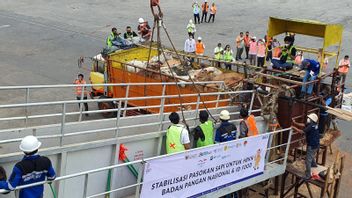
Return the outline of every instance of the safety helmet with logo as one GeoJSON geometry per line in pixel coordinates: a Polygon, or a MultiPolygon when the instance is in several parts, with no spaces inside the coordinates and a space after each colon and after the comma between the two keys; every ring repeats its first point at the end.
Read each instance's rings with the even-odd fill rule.
{"type": "Polygon", "coordinates": [[[221,120],[229,120],[230,118],[230,114],[228,110],[223,110],[220,112],[220,116],[219,116],[221,120]]]}
{"type": "Polygon", "coordinates": [[[31,135],[29,136],[25,136],[27,137],[23,138],[19,147],[23,152],[28,153],[38,150],[42,143],[35,137],[31,135]]]}
{"type": "Polygon", "coordinates": [[[140,23],[144,23],[145,22],[143,18],[139,18],[138,22],[140,23]]]}
{"type": "Polygon", "coordinates": [[[312,113],[307,116],[310,120],[311,120],[316,123],[318,122],[318,116],[314,113],[312,113]]]}

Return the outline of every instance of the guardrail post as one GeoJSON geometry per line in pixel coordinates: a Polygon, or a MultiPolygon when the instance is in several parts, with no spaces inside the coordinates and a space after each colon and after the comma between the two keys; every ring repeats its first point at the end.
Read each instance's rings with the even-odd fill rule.
{"type": "MultiPolygon", "coordinates": [[[[62,175],[66,175],[67,156],[67,152],[63,152],[61,153],[60,166],[60,170],[59,174],[62,175]]],[[[64,195],[65,189],[65,180],[60,180],[60,182],[59,180],[57,184],[58,186],[58,195],[56,196],[61,197],[63,198],[65,194],[64,195]]]]}
{"type": "MultiPolygon", "coordinates": [[[[160,123],[159,121],[159,132],[161,132],[163,128],[164,114],[165,97],[166,86],[164,83],[162,90],[162,97],[160,102],[159,119],[160,123]]],[[[161,149],[162,145],[163,135],[161,135],[158,140],[158,144],[156,153],[158,156],[161,152],[161,149]]]]}
{"type": "Polygon", "coordinates": [[[130,86],[128,83],[126,90],[125,99],[124,104],[124,108],[123,117],[125,117],[127,112],[127,107],[128,103],[127,99],[129,95],[129,92],[130,86]]]}
{"type": "Polygon", "coordinates": [[[62,112],[61,128],[60,133],[61,133],[60,140],[60,146],[64,145],[63,144],[63,140],[65,127],[66,111],[66,103],[63,103],[62,112]]]}
{"type": "MultiPolygon", "coordinates": [[[[144,161],[143,161],[141,166],[138,171],[138,173],[137,184],[140,183],[141,183],[143,174],[144,173],[145,163],[144,161]]],[[[140,196],[140,192],[141,184],[137,185],[135,195],[135,198],[139,198],[140,196]]]]}
{"type": "Polygon", "coordinates": [[[249,113],[250,114],[251,114],[254,102],[255,97],[255,93],[257,92],[253,91],[252,94],[250,106],[248,111],[249,113]]]}
{"type": "MultiPolygon", "coordinates": [[[[218,108],[219,104],[219,102],[221,94],[219,93],[217,97],[216,108],[218,108]]],[[[219,92],[224,89],[224,85],[225,84],[221,83],[219,88],[218,91],[219,92]]]]}
{"type": "Polygon", "coordinates": [[[197,120],[199,112],[200,97],[198,94],[197,98],[197,102],[196,106],[195,113],[194,125],[196,125],[197,120]]]}
{"type": "Polygon", "coordinates": [[[80,114],[79,115],[79,120],[77,121],[81,122],[82,118],[82,114],[83,108],[84,103],[83,102],[85,89],[85,85],[81,87],[81,96],[79,106],[79,110],[80,114]]]}
{"type": "Polygon", "coordinates": [[[83,198],[86,198],[87,196],[88,182],[89,177],[88,173],[84,175],[84,187],[83,194],[83,198]]]}
{"type": "MultiPolygon", "coordinates": [[[[25,127],[29,126],[28,125],[28,106],[26,106],[25,111],[25,118],[26,116],[25,123],[25,127]]],[[[29,102],[29,90],[30,92],[29,88],[26,88],[26,94],[25,101],[27,105],[29,102]]]]}
{"type": "Polygon", "coordinates": [[[289,135],[288,137],[287,144],[285,152],[285,157],[284,162],[283,164],[285,168],[287,164],[288,152],[289,154],[289,148],[290,146],[292,133],[293,129],[291,128],[289,131],[289,135]]]}

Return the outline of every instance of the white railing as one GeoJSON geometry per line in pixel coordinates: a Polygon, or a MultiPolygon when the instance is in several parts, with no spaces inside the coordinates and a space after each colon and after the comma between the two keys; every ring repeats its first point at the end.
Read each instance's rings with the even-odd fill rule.
{"type": "MultiPolygon", "coordinates": [[[[162,155],[141,160],[137,160],[130,162],[95,169],[78,173],[57,177],[53,183],[59,183],[63,181],[75,178],[83,178],[84,187],[83,190],[83,198],[89,198],[98,197],[116,192],[130,188],[137,187],[135,196],[139,198],[139,190],[141,185],[143,185],[142,178],[142,173],[143,167],[139,169],[139,174],[138,178],[134,184],[129,185],[110,190],[95,194],[89,195],[87,193],[87,189],[89,181],[89,175],[100,172],[112,170],[119,168],[126,167],[130,165],[137,165],[144,166],[145,162],[154,159],[165,157],[165,155],[162,155]]],[[[270,142],[268,146],[266,152],[268,156],[271,151],[275,149],[279,149],[284,152],[283,156],[271,161],[266,156],[265,171],[273,164],[278,164],[286,167],[287,158],[289,150],[289,146],[291,141],[292,129],[288,128],[263,134],[261,135],[270,135],[269,140],[272,140],[274,135],[278,135],[279,134],[288,136],[287,142],[284,142],[278,145],[271,146],[270,142]]],[[[27,185],[19,186],[14,190],[17,191],[21,189],[44,184],[52,182],[44,181],[27,185]]],[[[7,190],[0,190],[0,193],[5,193],[7,190]]],[[[196,149],[202,149],[201,147],[196,149]]],[[[226,144],[225,142],[221,144],[226,144]]]]}
{"type": "MultiPolygon", "coordinates": [[[[23,98],[25,99],[14,104],[4,103],[0,102],[0,110],[5,109],[17,109],[22,108],[23,112],[19,115],[10,117],[5,114],[5,116],[0,117],[0,123],[4,121],[24,121],[24,127],[27,127],[30,120],[45,118],[54,118],[77,115],[79,116],[78,121],[82,121],[83,114],[93,114],[113,112],[117,112],[119,110],[117,109],[83,111],[83,106],[82,104],[77,112],[75,107],[69,111],[69,106],[76,105],[85,103],[108,102],[113,102],[117,103],[122,102],[120,108],[124,107],[122,114],[126,116],[126,110],[131,110],[153,108],[157,108],[161,106],[148,106],[129,108],[127,109],[128,105],[128,101],[135,100],[158,99],[162,102],[166,99],[175,98],[179,98],[174,95],[167,95],[166,90],[167,86],[177,86],[174,82],[161,82],[159,83],[130,83],[108,84],[92,84],[76,85],[72,84],[54,85],[42,85],[20,86],[0,86],[0,93],[7,93],[12,91],[16,91],[16,98],[23,98]],[[123,98],[100,99],[84,100],[84,92],[93,87],[102,87],[106,88],[121,87],[126,88],[125,93],[123,98]],[[159,96],[150,96],[133,98],[127,96],[131,96],[131,88],[136,86],[146,86],[151,87],[155,86],[162,87],[162,94],[159,96]],[[37,108],[45,106],[46,105],[52,108],[61,108],[61,111],[49,114],[30,115],[30,111],[33,106],[37,108]],[[73,100],[74,93],[73,92],[75,87],[82,87],[81,101],[73,100]],[[32,94],[34,95],[38,92],[44,92],[48,91],[44,99],[39,96],[35,98],[32,94]],[[59,100],[56,99],[57,94],[66,98],[59,100]]],[[[219,92],[224,93],[222,89],[224,86],[224,81],[209,81],[205,82],[195,82],[194,85],[201,86],[208,84],[216,84],[219,88],[217,92],[209,93],[202,93],[201,96],[216,96],[220,99],[221,94],[219,92]]],[[[193,83],[189,82],[179,82],[178,86],[193,86],[193,83]]],[[[222,100],[216,100],[214,101],[206,101],[205,104],[209,104],[212,103],[218,105],[222,100]]],[[[182,96],[186,97],[194,97],[199,95],[197,94],[191,94],[182,96]]],[[[169,104],[164,107],[181,106],[178,104],[169,104]]],[[[191,105],[196,103],[186,103],[182,105],[191,105]]],[[[199,102],[201,102],[203,98],[199,98],[199,102]]]]}

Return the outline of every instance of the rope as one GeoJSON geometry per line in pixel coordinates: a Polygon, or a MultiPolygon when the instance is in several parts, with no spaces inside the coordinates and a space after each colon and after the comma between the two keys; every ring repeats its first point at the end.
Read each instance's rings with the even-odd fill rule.
{"type": "Polygon", "coordinates": [[[57,194],[55,190],[52,186],[52,183],[49,183],[50,188],[54,198],[57,198],[57,194]]]}
{"type": "MultiPolygon", "coordinates": [[[[196,89],[198,97],[199,97],[205,109],[212,119],[213,119],[216,124],[217,122],[217,121],[214,117],[210,112],[207,107],[200,93],[200,91],[197,86],[196,86],[194,81],[191,77],[189,73],[187,71],[187,74],[189,78],[189,79],[192,83],[193,87],[196,89]]],[[[181,61],[182,60],[175,47],[165,26],[163,22],[162,25],[162,26],[172,47],[176,54],[178,59],[181,61]]],[[[186,69],[184,64],[182,62],[181,64],[184,69],[186,69]]],[[[171,72],[172,74],[171,68],[169,68],[171,72]]]]}

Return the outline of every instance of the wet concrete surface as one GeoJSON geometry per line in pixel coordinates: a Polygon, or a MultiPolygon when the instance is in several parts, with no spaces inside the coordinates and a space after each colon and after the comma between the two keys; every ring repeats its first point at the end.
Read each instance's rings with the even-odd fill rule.
{"type": "MultiPolygon", "coordinates": [[[[150,21],[152,19],[147,0],[64,0],[60,1],[46,0],[27,1],[23,0],[0,0],[0,85],[58,84],[72,83],[78,72],[88,73],[77,68],[77,58],[81,56],[93,56],[100,52],[112,27],[117,27],[119,31],[124,32],[125,27],[130,24],[136,32],[138,18],[143,17],[150,21]]],[[[211,55],[213,50],[217,43],[230,44],[234,49],[234,39],[240,31],[249,31],[258,38],[265,35],[268,17],[272,16],[318,20],[329,23],[342,23],[345,28],[341,55],[348,54],[352,55],[352,17],[350,13],[352,2],[348,0],[335,1],[321,0],[298,0],[294,1],[284,0],[254,0],[250,1],[242,0],[235,1],[231,0],[214,1],[218,4],[218,12],[215,23],[204,23],[197,26],[196,36],[202,36],[206,46],[206,55],[211,55]]],[[[165,16],[164,21],[173,41],[178,49],[183,49],[184,42],[187,37],[185,28],[188,20],[192,18],[191,0],[162,0],[162,7],[165,16]]],[[[347,154],[346,167],[344,181],[341,191],[341,197],[347,197],[352,191],[349,179],[352,165],[351,159],[352,147],[350,143],[352,136],[350,132],[352,124],[342,121],[339,125],[343,132],[342,137],[337,141],[336,145],[347,154]]],[[[310,37],[297,37],[296,41],[297,45],[319,47],[321,39],[310,37]]],[[[0,96],[0,102],[18,101],[23,99],[23,95],[19,96],[15,94],[3,93],[0,96]]],[[[54,92],[55,98],[68,98],[74,95],[72,91],[54,92]]],[[[48,93],[37,91],[34,95],[39,98],[48,97],[48,93]]],[[[352,81],[349,77],[347,86],[351,87],[352,81]]],[[[163,35],[164,45],[169,46],[163,35]]],[[[311,58],[307,54],[306,58],[311,58]]]]}

